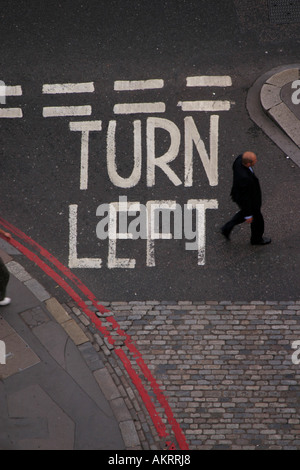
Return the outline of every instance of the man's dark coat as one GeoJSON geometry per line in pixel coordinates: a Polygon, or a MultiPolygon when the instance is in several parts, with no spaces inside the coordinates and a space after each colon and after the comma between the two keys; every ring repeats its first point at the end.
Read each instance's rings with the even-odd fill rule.
{"type": "Polygon", "coordinates": [[[233,184],[231,192],[231,196],[233,201],[237,203],[241,210],[244,217],[251,216],[260,212],[262,201],[261,190],[258,178],[255,175],[251,170],[242,164],[242,155],[239,155],[236,159],[233,165],[233,184]]]}

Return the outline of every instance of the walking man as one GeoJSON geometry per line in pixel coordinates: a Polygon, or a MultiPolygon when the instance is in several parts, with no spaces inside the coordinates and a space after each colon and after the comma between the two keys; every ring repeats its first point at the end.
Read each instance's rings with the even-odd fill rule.
{"type": "Polygon", "coordinates": [[[257,161],[257,157],[253,152],[247,151],[237,157],[233,165],[233,184],[231,192],[232,200],[238,205],[240,209],[233,218],[224,225],[221,229],[221,233],[229,240],[231,231],[235,226],[244,222],[251,224],[251,245],[265,245],[271,243],[271,239],[263,237],[264,231],[264,220],[261,211],[262,200],[260,184],[258,179],[254,173],[253,168],[257,161]]]}
{"type": "MultiPolygon", "coordinates": [[[[0,306],[5,306],[10,304],[12,300],[8,297],[6,297],[6,289],[9,281],[10,275],[8,270],[3,261],[1,257],[0,258],[0,306]]],[[[4,235],[6,238],[10,239],[11,237],[10,233],[8,233],[0,229],[0,234],[4,235]]]]}

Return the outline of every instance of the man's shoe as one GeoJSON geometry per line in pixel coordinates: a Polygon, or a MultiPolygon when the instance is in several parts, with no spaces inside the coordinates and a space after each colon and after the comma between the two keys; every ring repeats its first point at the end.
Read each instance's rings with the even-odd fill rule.
{"type": "Polygon", "coordinates": [[[251,244],[254,245],[266,245],[271,243],[271,238],[269,238],[263,237],[260,241],[256,242],[251,241],[251,244]]]}
{"type": "Polygon", "coordinates": [[[11,299],[7,297],[6,297],[1,301],[0,302],[0,306],[5,306],[10,304],[11,303],[11,299]]]}
{"type": "Polygon", "coordinates": [[[223,226],[221,229],[221,231],[222,235],[227,239],[225,240],[230,240],[230,232],[226,231],[223,226]]]}
{"type": "Polygon", "coordinates": [[[221,233],[229,242],[230,238],[230,232],[226,231],[224,227],[222,227],[221,229],[221,233]]]}

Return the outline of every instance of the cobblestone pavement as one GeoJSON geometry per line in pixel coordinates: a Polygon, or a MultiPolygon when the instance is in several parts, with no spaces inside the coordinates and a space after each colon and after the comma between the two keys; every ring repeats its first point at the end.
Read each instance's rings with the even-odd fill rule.
{"type": "MultiPolygon", "coordinates": [[[[300,340],[300,323],[299,318],[300,302],[265,302],[259,301],[245,302],[215,301],[199,302],[119,301],[121,302],[101,302],[111,312],[98,315],[115,340],[114,347],[95,330],[86,315],[71,302],[63,305],[82,327],[108,369],[132,415],[143,449],[161,449],[161,443],[151,420],[138,393],[114,352],[115,346],[125,351],[164,420],[169,427],[162,408],[140,372],[136,359],[126,347],[126,335],[130,336],[168,401],[191,450],[218,449],[298,449],[300,445],[300,418],[299,414],[300,398],[300,364],[291,357],[298,358],[293,343],[300,340]],[[111,313],[119,328],[110,321],[111,313]]],[[[97,310],[87,301],[90,309],[97,310]]],[[[168,428],[171,436],[173,431],[168,428]]]]}

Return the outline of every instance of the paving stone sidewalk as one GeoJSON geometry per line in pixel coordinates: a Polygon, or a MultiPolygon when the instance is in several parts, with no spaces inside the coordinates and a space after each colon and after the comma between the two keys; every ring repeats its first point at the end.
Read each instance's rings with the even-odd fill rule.
{"type": "MultiPolygon", "coordinates": [[[[300,341],[300,322],[299,318],[300,302],[213,302],[166,301],[128,302],[102,302],[113,314],[120,327],[134,342],[165,395],[185,435],[191,450],[218,449],[298,449],[300,445],[300,365],[294,364],[292,360],[294,341],[300,341]]],[[[71,302],[65,306],[84,326],[84,330],[101,357],[106,362],[112,378],[122,390],[123,396],[135,420],[140,439],[144,448],[155,444],[155,431],[140,399],[113,353],[113,349],[93,329],[88,318],[71,302]]],[[[122,347],[122,337],[111,328],[111,324],[105,321],[105,314],[99,314],[105,327],[109,328],[118,343],[118,347],[122,347]]],[[[131,357],[132,363],[139,374],[135,358],[131,357]]],[[[157,409],[164,414],[157,402],[157,409]]],[[[143,386],[150,388],[145,380],[143,386]]]]}
{"type": "Polygon", "coordinates": [[[39,281],[31,276],[18,261],[16,261],[0,249],[0,254],[10,272],[8,294],[12,299],[11,304],[0,309],[0,336],[1,346],[0,381],[0,450],[140,450],[141,447],[133,420],[118,388],[112,380],[106,368],[81,327],[68,314],[55,297],[51,296],[39,281]]]}
{"type": "MultiPolygon", "coordinates": [[[[113,340],[113,344],[106,339],[72,299],[60,304],[17,262],[10,260],[8,265],[14,279],[12,288],[21,298],[16,295],[14,308],[18,318],[11,324],[20,334],[24,335],[24,323],[58,364],[82,387],[83,383],[73,363],[81,358],[80,371],[93,376],[101,391],[101,401],[107,409],[106,414],[114,415],[127,449],[160,450],[165,448],[166,442],[160,438],[142,399],[115,352],[116,348],[122,350],[151,398],[169,433],[170,441],[176,443],[176,436],[163,408],[154,392],[153,387],[141,372],[136,356],[128,346],[128,337],[135,346],[167,401],[185,437],[190,450],[231,449],[260,449],[297,450],[300,445],[300,350],[295,349],[300,343],[300,301],[238,301],[164,301],[100,302],[108,311],[102,314],[87,300],[87,305],[99,318],[113,340]],[[28,299],[23,293],[31,290],[37,304],[28,299]],[[58,341],[63,330],[63,342],[58,341]],[[78,353],[67,339],[76,346],[78,353]]],[[[25,336],[31,346],[30,364],[23,364],[24,371],[13,376],[14,402],[20,409],[25,431],[30,429],[32,440],[27,445],[31,448],[33,440],[38,447],[44,437],[48,446],[61,445],[60,436],[47,434],[47,416],[34,416],[28,421],[24,415],[25,403],[31,400],[33,392],[43,402],[46,398],[39,389],[34,391],[25,387],[23,395],[16,395],[23,373],[27,380],[40,366],[41,348],[34,349],[31,336],[25,336]]],[[[24,434],[14,434],[18,429],[14,415],[2,425],[14,435],[13,448],[22,436],[24,445],[24,434]]],[[[83,413],[80,424],[89,428],[89,437],[93,429],[83,413]]],[[[97,443],[84,439],[79,446],[97,446],[97,443]]],[[[67,421],[64,426],[72,437],[74,431],[67,421]]],[[[6,382],[6,395],[12,383],[6,382]]],[[[63,443],[68,447],[72,446],[72,440],[63,443]]],[[[0,380],[0,393],[5,393],[0,380]]],[[[51,408],[48,402],[45,415],[51,408]]],[[[91,388],[87,393],[90,398],[91,388]]]]}

